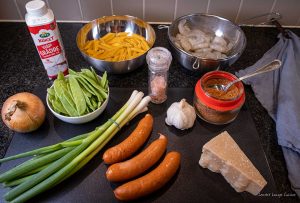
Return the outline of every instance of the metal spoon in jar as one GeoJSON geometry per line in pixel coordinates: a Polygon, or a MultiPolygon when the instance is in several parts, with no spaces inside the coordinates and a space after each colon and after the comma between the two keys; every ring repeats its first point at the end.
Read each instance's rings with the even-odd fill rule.
{"type": "Polygon", "coordinates": [[[264,66],[258,69],[254,72],[241,77],[231,82],[226,85],[220,84],[214,84],[209,87],[214,88],[220,91],[224,91],[226,92],[231,86],[237,82],[238,82],[247,78],[255,76],[259,74],[264,73],[275,70],[281,67],[281,61],[277,59],[275,59],[275,60],[264,66]]]}

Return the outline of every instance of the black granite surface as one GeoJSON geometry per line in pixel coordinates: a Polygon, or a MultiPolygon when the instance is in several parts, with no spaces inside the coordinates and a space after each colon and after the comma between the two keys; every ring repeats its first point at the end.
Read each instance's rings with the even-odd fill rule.
{"type": "MultiPolygon", "coordinates": [[[[0,109],[6,98],[16,93],[23,91],[33,92],[38,86],[49,86],[51,83],[48,79],[38,55],[30,35],[24,23],[0,23],[0,109]]],[[[275,124],[253,94],[251,87],[245,86],[247,102],[249,108],[270,166],[279,193],[270,195],[282,195],[281,202],[295,202],[299,201],[291,189],[283,156],[280,146],[277,143],[275,124]]],[[[242,27],[247,37],[247,46],[244,52],[237,62],[225,70],[232,72],[250,66],[263,56],[263,54],[277,42],[277,38],[278,30],[274,28],[264,28],[242,27]]],[[[77,33],[83,24],[79,23],[64,23],[58,25],[62,36],[70,68],[78,70],[90,65],[84,60],[76,46],[75,40],[77,33]]],[[[133,87],[138,88],[147,87],[147,67],[144,66],[131,73],[120,75],[109,75],[110,87],[133,87]]],[[[193,87],[201,75],[189,71],[180,66],[174,59],[169,72],[169,87],[193,87]]],[[[0,124],[0,157],[4,156],[13,134],[1,121],[0,124]]],[[[159,30],[155,27],[157,38],[155,46],[161,46],[169,48],[167,40],[166,30],[159,30]]],[[[300,36],[300,29],[290,29],[299,36],[300,36]]]]}

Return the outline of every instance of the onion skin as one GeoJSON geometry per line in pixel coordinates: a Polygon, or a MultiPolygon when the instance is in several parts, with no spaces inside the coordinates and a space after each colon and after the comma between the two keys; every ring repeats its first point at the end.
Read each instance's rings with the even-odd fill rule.
{"type": "Polygon", "coordinates": [[[35,95],[31,93],[26,92],[22,92],[14,95],[8,98],[4,103],[1,112],[2,119],[6,126],[12,130],[17,132],[24,133],[31,132],[35,130],[41,126],[45,119],[46,113],[45,107],[42,101],[35,95]]]}

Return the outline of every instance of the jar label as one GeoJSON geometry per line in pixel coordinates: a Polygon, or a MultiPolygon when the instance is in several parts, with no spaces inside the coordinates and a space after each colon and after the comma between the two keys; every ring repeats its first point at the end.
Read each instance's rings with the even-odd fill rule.
{"type": "Polygon", "coordinates": [[[38,26],[33,26],[35,27],[27,26],[30,32],[36,46],[38,52],[45,68],[50,79],[55,79],[59,71],[64,72],[62,73],[67,74],[68,66],[67,62],[63,48],[63,45],[60,36],[60,34],[55,20],[50,23],[38,26]]]}
{"type": "Polygon", "coordinates": [[[45,44],[37,46],[37,49],[39,53],[41,58],[44,59],[52,57],[61,53],[61,48],[59,43],[58,40],[55,40],[55,41],[45,44]]]}

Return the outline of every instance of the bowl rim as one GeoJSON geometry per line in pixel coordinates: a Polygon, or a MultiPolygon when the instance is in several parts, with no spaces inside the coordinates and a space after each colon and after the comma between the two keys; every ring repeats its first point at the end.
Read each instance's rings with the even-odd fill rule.
{"type": "Polygon", "coordinates": [[[86,57],[88,57],[94,60],[109,63],[122,63],[130,61],[138,58],[143,56],[154,46],[156,39],[156,35],[155,31],[151,25],[145,21],[137,17],[129,15],[113,15],[109,16],[103,16],[99,18],[94,19],[90,21],[83,26],[81,27],[76,36],[76,45],[80,52],[86,57]],[[127,18],[130,20],[135,21],[139,21],[146,25],[151,31],[153,34],[153,43],[151,44],[149,44],[147,40],[146,40],[149,46],[149,48],[145,53],[135,57],[135,58],[119,61],[108,61],[99,59],[91,56],[85,53],[79,46],[79,35],[82,31],[82,30],[95,22],[103,20],[104,22],[106,18],[127,18]]]}
{"type": "MultiPolygon", "coordinates": [[[[93,111],[81,116],[68,116],[62,115],[58,113],[55,111],[54,110],[51,106],[48,100],[49,94],[47,91],[46,98],[46,103],[48,107],[51,111],[52,113],[61,117],[65,119],[80,119],[85,118],[95,113],[103,107],[103,106],[105,102],[107,106],[107,104],[109,99],[110,93],[110,89],[108,85],[108,95],[107,97],[103,102],[100,107],[93,111]]],[[[97,74],[98,77],[102,78],[102,77],[97,74]]],[[[65,77],[69,77],[69,75],[65,75],[67,76],[63,76],[65,77]]],[[[50,88],[55,84],[53,84],[48,88],[50,88]]],[[[105,106],[104,108],[106,108],[105,106]]]]}
{"type": "Polygon", "coordinates": [[[246,47],[247,41],[245,34],[238,24],[235,23],[226,18],[211,14],[201,13],[190,13],[192,14],[187,14],[179,17],[174,20],[170,25],[168,29],[168,40],[172,47],[181,52],[182,52],[187,55],[194,58],[199,59],[203,61],[226,61],[239,55],[242,54],[246,47]],[[234,25],[242,34],[244,36],[243,45],[240,52],[234,54],[229,57],[227,57],[223,59],[212,59],[208,58],[198,57],[189,53],[182,49],[180,49],[174,44],[172,40],[171,40],[173,36],[172,37],[170,33],[170,29],[172,26],[173,28],[175,23],[180,21],[181,20],[192,16],[197,16],[214,17],[228,22],[234,25]]]}

